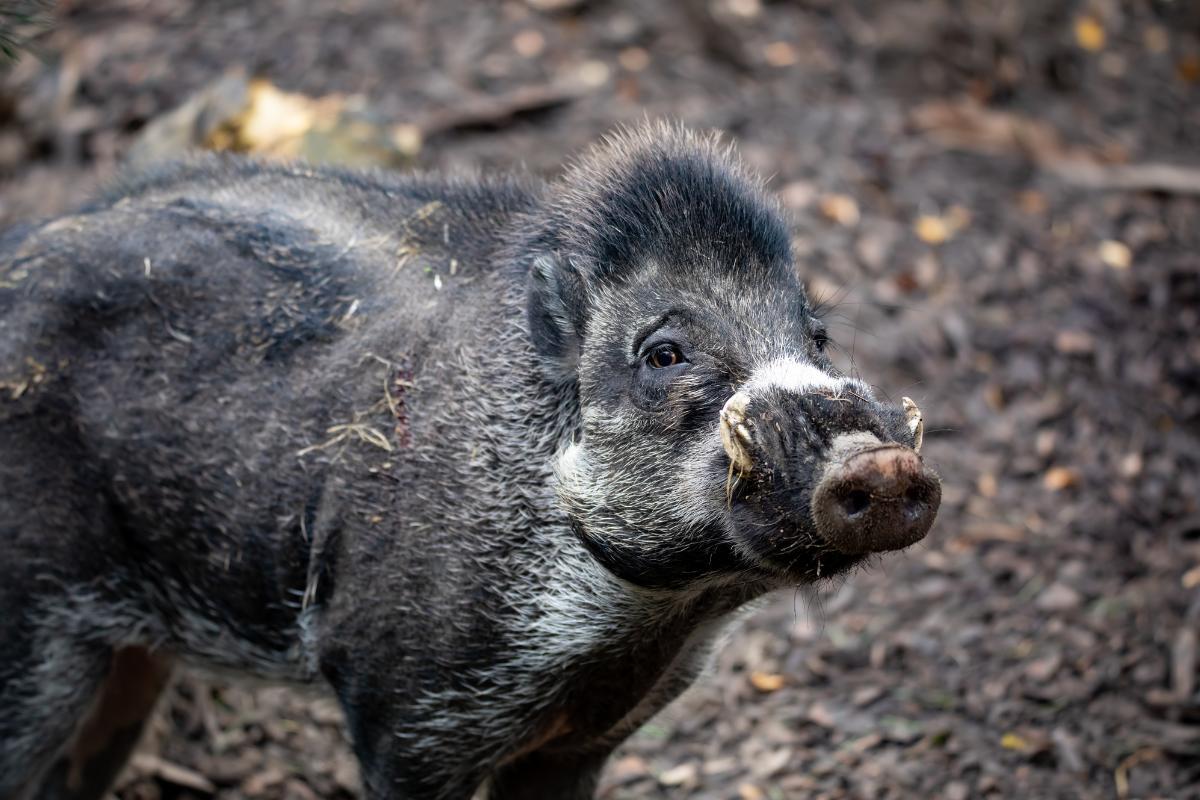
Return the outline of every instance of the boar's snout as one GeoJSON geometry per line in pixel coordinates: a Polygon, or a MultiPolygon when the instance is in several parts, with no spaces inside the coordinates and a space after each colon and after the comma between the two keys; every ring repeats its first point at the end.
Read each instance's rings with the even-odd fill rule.
{"type": "Polygon", "coordinates": [[[861,554],[901,549],[922,539],[931,527],[940,503],[941,487],[936,474],[922,463],[920,456],[910,448],[895,444],[884,444],[869,434],[848,434],[835,438],[825,470],[813,494],[811,508],[816,530],[832,548],[847,554],[861,554]]]}
{"type": "Polygon", "coordinates": [[[813,372],[794,368],[772,382],[754,378],[727,400],[719,415],[720,437],[728,464],[727,497],[736,529],[751,551],[801,574],[813,563],[807,559],[814,550],[842,554],[850,564],[871,553],[902,549],[922,539],[932,527],[941,499],[941,485],[936,473],[925,465],[918,451],[923,439],[923,417],[916,405],[906,397],[900,409],[875,402],[867,389],[846,379],[829,378],[822,384],[813,372]]]}

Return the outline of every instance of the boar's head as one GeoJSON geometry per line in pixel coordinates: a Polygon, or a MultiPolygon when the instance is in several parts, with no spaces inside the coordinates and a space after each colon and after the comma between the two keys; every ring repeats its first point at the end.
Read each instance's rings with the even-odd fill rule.
{"type": "Polygon", "coordinates": [[[827,336],[799,280],[786,225],[774,201],[721,145],[672,127],[652,126],[617,134],[587,155],[551,190],[527,243],[529,332],[548,379],[575,385],[581,418],[576,438],[558,456],[558,492],[580,539],[613,573],[644,586],[675,587],[706,579],[749,578],[782,584],[807,582],[843,571],[872,553],[902,548],[925,536],[940,501],[940,483],[919,457],[922,422],[911,400],[899,407],[876,400],[869,386],[837,373],[825,351],[827,336]]]}

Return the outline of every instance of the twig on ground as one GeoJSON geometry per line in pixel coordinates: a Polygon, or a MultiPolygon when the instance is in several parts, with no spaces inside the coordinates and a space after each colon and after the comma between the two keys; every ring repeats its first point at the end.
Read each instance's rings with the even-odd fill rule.
{"type": "Polygon", "coordinates": [[[949,101],[933,101],[917,107],[909,116],[913,126],[945,147],[992,155],[1019,154],[1071,185],[1099,190],[1148,191],[1192,195],[1200,194],[1200,168],[1162,163],[1127,164],[1106,162],[1103,151],[1067,145],[1057,130],[1047,122],[1012,112],[988,108],[973,99],[949,101]]]}
{"type": "Polygon", "coordinates": [[[552,109],[568,103],[580,97],[584,88],[567,83],[524,87],[496,96],[481,95],[463,101],[453,107],[429,114],[414,124],[422,139],[457,130],[477,128],[500,128],[524,115],[552,109]]]}
{"type": "Polygon", "coordinates": [[[132,759],[132,765],[134,769],[148,776],[153,776],[173,785],[192,790],[209,794],[216,793],[216,786],[201,774],[193,770],[166,760],[154,754],[142,752],[134,755],[132,759]]]}
{"type": "Polygon", "coordinates": [[[1128,164],[1104,164],[1075,161],[1059,163],[1042,165],[1067,182],[1081,187],[1104,190],[1151,191],[1183,195],[1200,195],[1200,168],[1162,163],[1128,164]]]}

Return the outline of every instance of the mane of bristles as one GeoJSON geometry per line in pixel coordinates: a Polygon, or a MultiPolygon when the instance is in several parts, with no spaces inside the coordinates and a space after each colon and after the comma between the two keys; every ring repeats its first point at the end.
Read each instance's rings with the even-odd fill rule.
{"type": "Polygon", "coordinates": [[[671,263],[694,251],[725,260],[732,268],[760,265],[776,267],[790,260],[789,232],[776,201],[764,188],[761,180],[746,169],[734,147],[715,133],[699,134],[674,123],[658,122],[616,129],[572,163],[558,182],[546,211],[556,248],[587,263],[581,265],[595,277],[619,279],[622,269],[633,267],[645,258],[671,263]]]}

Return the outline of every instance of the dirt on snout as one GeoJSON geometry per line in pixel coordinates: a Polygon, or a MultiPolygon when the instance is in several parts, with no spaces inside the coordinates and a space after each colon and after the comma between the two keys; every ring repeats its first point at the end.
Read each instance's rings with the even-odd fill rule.
{"type": "MultiPolygon", "coordinates": [[[[319,138],[318,157],[350,161],[361,138],[396,163],[428,169],[501,168],[521,164],[546,174],[615,124],[664,115],[729,133],[795,217],[795,252],[847,366],[894,397],[912,396],[925,416],[924,456],[944,480],[939,520],[923,542],[833,586],[784,595],[751,617],[723,651],[713,675],[619,750],[599,792],[608,800],[816,798],[1200,798],[1200,5],[1180,0],[1027,0],[858,0],[598,0],[230,2],[223,0],[63,0],[57,22],[0,81],[0,224],[67,209],[110,175],[143,129],[235,69],[303,98],[341,97],[363,136],[319,138]]],[[[356,772],[332,701],[187,677],[178,682],[117,792],[119,798],[348,798],[357,795],[356,772]]]]}

